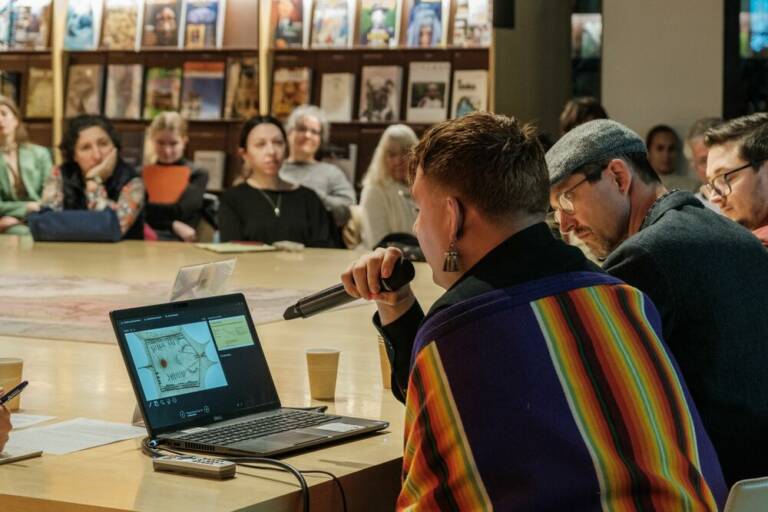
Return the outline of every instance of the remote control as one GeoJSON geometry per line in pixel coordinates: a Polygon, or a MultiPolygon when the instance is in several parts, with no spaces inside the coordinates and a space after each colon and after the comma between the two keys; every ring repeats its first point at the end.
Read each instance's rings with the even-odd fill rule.
{"type": "Polygon", "coordinates": [[[231,478],[235,476],[236,468],[236,464],[227,460],[211,458],[207,458],[190,455],[188,456],[161,456],[153,459],[153,466],[155,471],[167,471],[204,477],[220,479],[231,478]]]}

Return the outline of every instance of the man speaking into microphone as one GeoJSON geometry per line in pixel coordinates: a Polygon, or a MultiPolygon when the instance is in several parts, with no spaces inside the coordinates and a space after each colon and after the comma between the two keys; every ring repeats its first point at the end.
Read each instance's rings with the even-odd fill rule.
{"type": "Polygon", "coordinates": [[[393,291],[382,290],[381,281],[390,277],[401,255],[397,249],[380,249],[356,261],[341,277],[348,295],[376,301],[375,325],[384,338],[392,365],[392,391],[406,406],[403,486],[396,507],[431,510],[520,509],[525,510],[684,509],[716,510],[724,502],[726,490],[714,450],[661,337],[659,317],[651,301],[639,291],[601,272],[576,249],[554,239],[544,221],[549,201],[548,173],[535,128],[507,117],[476,112],[431,128],[414,150],[409,172],[413,198],[420,210],[413,227],[436,283],[446,290],[425,315],[408,284],[393,291]]]}

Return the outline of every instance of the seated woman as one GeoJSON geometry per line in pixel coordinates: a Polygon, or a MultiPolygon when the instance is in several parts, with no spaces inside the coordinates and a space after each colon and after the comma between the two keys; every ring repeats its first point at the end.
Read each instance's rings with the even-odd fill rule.
{"type": "Polygon", "coordinates": [[[208,183],[208,174],[206,170],[197,167],[183,156],[188,139],[187,123],[178,112],[163,112],[154,118],[149,128],[149,136],[154,152],[154,164],[164,166],[188,166],[191,171],[188,184],[176,202],[171,204],[164,204],[148,202],[146,208],[146,222],[154,229],[160,240],[180,240],[193,243],[197,238],[196,229],[202,215],[204,194],[208,183]]]}
{"type": "Polygon", "coordinates": [[[331,164],[318,161],[316,158],[322,142],[328,139],[329,126],[324,114],[317,106],[305,105],[296,108],[289,117],[286,123],[290,154],[280,172],[280,176],[287,181],[310,188],[319,196],[328,211],[332,213],[336,226],[344,226],[350,218],[349,207],[355,203],[356,197],[354,189],[342,170],[331,164]]]}
{"type": "Polygon", "coordinates": [[[96,115],[82,115],[70,119],[59,148],[65,161],[62,165],[54,168],[44,187],[41,205],[56,210],[82,210],[101,211],[109,208],[115,211],[124,239],[143,239],[144,220],[143,215],[145,189],[142,181],[136,170],[119,158],[120,144],[119,137],[111,123],[103,117],[96,115]]]}
{"type": "Polygon", "coordinates": [[[234,240],[260,241],[266,243],[285,240],[297,242],[314,247],[331,247],[333,243],[330,234],[330,219],[319,197],[311,189],[289,183],[280,178],[279,172],[286,153],[286,137],[284,129],[278,120],[270,116],[257,116],[248,120],[244,125],[240,135],[239,152],[244,162],[244,175],[248,176],[244,182],[228,190],[222,195],[219,211],[220,238],[222,242],[234,240]]]}
{"type": "Polygon", "coordinates": [[[371,250],[387,235],[397,233],[411,233],[416,214],[407,184],[407,160],[409,151],[418,141],[416,135],[410,127],[400,124],[387,127],[376,149],[364,180],[360,206],[362,222],[362,236],[364,245],[371,250]]]}
{"type": "Polygon", "coordinates": [[[18,108],[11,99],[0,95],[0,233],[13,234],[25,234],[29,232],[24,223],[27,214],[39,211],[43,186],[52,169],[51,155],[48,149],[28,142],[26,130],[20,119],[18,108]]]}

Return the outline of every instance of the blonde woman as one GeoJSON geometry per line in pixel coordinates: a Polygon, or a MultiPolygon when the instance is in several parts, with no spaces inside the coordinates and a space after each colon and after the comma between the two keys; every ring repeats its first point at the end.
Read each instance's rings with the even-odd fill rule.
{"type": "Polygon", "coordinates": [[[164,112],[155,117],[149,128],[149,138],[154,155],[153,164],[164,166],[185,166],[191,168],[189,182],[179,199],[174,204],[160,204],[149,202],[146,209],[146,221],[155,230],[160,240],[181,240],[187,242],[193,242],[197,240],[196,229],[202,215],[203,207],[203,196],[207,188],[208,174],[206,170],[196,167],[194,163],[184,158],[184,153],[188,140],[187,123],[178,112],[164,112]]]}
{"type": "Polygon", "coordinates": [[[51,172],[52,166],[51,154],[48,149],[28,142],[26,131],[19,114],[18,108],[12,100],[4,96],[0,96],[0,233],[13,234],[26,234],[28,230],[24,222],[28,213],[40,211],[41,196],[44,184],[51,172]]]}
{"type": "Polygon", "coordinates": [[[383,134],[377,147],[363,183],[363,188],[360,205],[363,243],[367,248],[372,249],[386,236],[393,233],[411,233],[416,214],[406,181],[409,153],[419,140],[412,129],[406,125],[396,124],[388,127],[383,134]]]}

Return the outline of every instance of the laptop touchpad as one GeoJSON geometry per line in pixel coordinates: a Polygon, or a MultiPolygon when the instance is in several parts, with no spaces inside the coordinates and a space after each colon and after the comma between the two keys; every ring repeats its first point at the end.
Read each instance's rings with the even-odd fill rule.
{"type": "Polygon", "coordinates": [[[292,446],[296,446],[312,442],[317,440],[326,438],[328,436],[293,431],[287,432],[279,433],[251,440],[244,441],[230,446],[230,448],[252,450],[260,452],[266,452],[292,446]]]}

